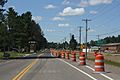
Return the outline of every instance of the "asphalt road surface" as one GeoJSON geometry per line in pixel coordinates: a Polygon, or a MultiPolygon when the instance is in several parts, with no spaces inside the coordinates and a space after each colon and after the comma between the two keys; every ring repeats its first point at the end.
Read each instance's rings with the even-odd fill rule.
{"type": "Polygon", "coordinates": [[[94,73],[94,63],[90,61],[87,61],[87,65],[85,66],[81,66],[80,67],[79,62],[73,62],[70,60],[55,58],[49,53],[45,53],[41,55],[33,55],[28,58],[15,59],[8,61],[4,63],[0,63],[0,80],[120,80],[119,68],[111,66],[107,66],[106,69],[106,73],[102,74],[103,73],[99,74],[94,73]]]}

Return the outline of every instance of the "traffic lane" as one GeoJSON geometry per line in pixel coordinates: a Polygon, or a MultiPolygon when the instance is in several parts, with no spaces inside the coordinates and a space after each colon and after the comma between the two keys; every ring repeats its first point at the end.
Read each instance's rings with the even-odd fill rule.
{"type": "Polygon", "coordinates": [[[94,71],[95,67],[95,65],[94,61],[87,60],[87,62],[86,60],[87,65],[83,66],[78,65],[80,64],[80,62],[77,58],[77,62],[72,62],[71,60],[63,59],[73,65],[86,72],[90,74],[94,77],[96,78],[96,76],[98,80],[120,80],[120,76],[119,71],[120,73],[120,68],[118,67],[117,67],[110,65],[105,64],[104,68],[105,66],[105,73],[96,74],[94,71]],[[104,79],[101,79],[102,78],[104,79]]]}
{"type": "MultiPolygon", "coordinates": [[[[120,68],[112,65],[108,65],[106,64],[104,65],[105,69],[105,73],[106,71],[105,75],[109,76],[115,80],[120,80],[120,73],[119,75],[120,71],[120,68]]],[[[95,67],[94,63],[95,65],[94,61],[87,60],[87,65],[88,65],[94,69],[94,65],[95,67]]]]}
{"type": "Polygon", "coordinates": [[[76,70],[63,62],[57,59],[52,59],[54,58],[50,59],[50,58],[48,59],[39,59],[36,65],[33,66],[29,72],[28,70],[28,73],[24,76],[23,77],[21,80],[94,80],[92,79],[91,78],[76,70]]]}
{"type": "Polygon", "coordinates": [[[6,64],[0,65],[0,80],[12,80],[12,78],[18,74],[21,70],[33,61],[33,59],[21,59],[19,60],[14,60],[10,62],[9,62],[6,64]]]}
{"type": "Polygon", "coordinates": [[[38,55],[34,55],[32,54],[30,58],[27,56],[22,58],[22,57],[17,59],[16,57],[16,59],[12,59],[8,60],[7,61],[0,64],[0,80],[12,80],[12,78],[16,76],[19,72],[27,66],[37,58],[38,55]],[[36,58],[32,58],[35,57],[36,57],[36,58]]]}
{"type": "MultiPolygon", "coordinates": [[[[97,79],[97,80],[110,80],[110,79],[107,78],[97,73],[95,73],[95,71],[93,70],[94,68],[89,65],[94,65],[94,64],[91,64],[90,63],[89,64],[87,63],[87,65],[81,66],[79,60],[77,60],[77,62],[74,62],[70,60],[64,59],[64,61],[72,65],[79,69],[79,70],[81,70],[92,76],[92,77],[94,77],[95,79],[97,79]],[[91,70],[91,68],[93,69],[91,70]]],[[[112,79],[111,80],[112,80],[112,79]]]]}

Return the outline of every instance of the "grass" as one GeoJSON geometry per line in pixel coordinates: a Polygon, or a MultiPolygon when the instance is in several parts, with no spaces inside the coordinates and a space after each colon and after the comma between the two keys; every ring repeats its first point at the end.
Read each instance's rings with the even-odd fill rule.
{"type": "Polygon", "coordinates": [[[0,52],[0,59],[3,58],[3,54],[4,53],[0,52]]]}
{"type": "MultiPolygon", "coordinates": [[[[10,58],[13,58],[25,56],[27,54],[31,54],[29,53],[23,53],[13,52],[9,52],[10,56],[10,58]]],[[[3,56],[3,52],[0,52],[0,59],[1,59],[5,58],[3,56]]]]}
{"type": "Polygon", "coordinates": [[[25,55],[25,53],[21,53],[15,52],[11,52],[10,54],[10,58],[12,58],[21,57],[25,55]]]}
{"type": "Polygon", "coordinates": [[[114,65],[115,66],[120,67],[120,63],[108,60],[105,60],[105,63],[110,65],[114,65]]]}
{"type": "MultiPolygon", "coordinates": [[[[105,64],[107,64],[115,66],[120,67],[120,63],[118,62],[111,61],[109,60],[105,60],[105,64]]],[[[94,61],[96,59],[92,58],[88,58],[88,60],[94,61]]]]}

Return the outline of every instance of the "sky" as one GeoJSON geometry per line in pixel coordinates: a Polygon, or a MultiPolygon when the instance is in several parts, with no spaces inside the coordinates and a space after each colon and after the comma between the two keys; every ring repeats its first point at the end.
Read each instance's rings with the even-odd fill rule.
{"type": "Polygon", "coordinates": [[[4,8],[7,9],[10,7],[13,7],[19,14],[19,15],[26,12],[26,11],[30,11],[31,12],[33,16],[32,18],[38,23],[39,23],[44,33],[44,35],[50,43],[51,42],[55,42],[60,43],[64,41],[66,39],[68,42],[70,39],[70,34],[74,34],[76,40],[79,41],[79,26],[83,27],[82,28],[82,42],[85,42],[85,31],[86,25],[84,20],[83,22],[83,19],[87,19],[92,21],[88,21],[88,41],[93,40],[97,40],[98,36],[96,35],[100,35],[99,38],[102,39],[108,36],[116,36],[120,34],[120,4],[120,0],[8,0],[8,3],[5,4],[4,8]]]}

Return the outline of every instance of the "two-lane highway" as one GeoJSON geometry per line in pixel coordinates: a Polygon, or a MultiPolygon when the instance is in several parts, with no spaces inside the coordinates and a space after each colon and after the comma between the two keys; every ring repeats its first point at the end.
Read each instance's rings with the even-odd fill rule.
{"type": "MultiPolygon", "coordinates": [[[[92,69],[89,65],[85,66],[79,66],[77,62],[73,62],[70,60],[60,59],[52,57],[53,56],[49,53],[45,53],[40,56],[42,57],[36,57],[39,55],[37,55],[32,58],[23,59],[13,60],[5,64],[0,64],[0,80],[119,80],[120,78],[118,75],[115,79],[111,78],[111,76],[107,76],[106,74],[112,75],[112,73],[100,74],[95,74],[92,69]]],[[[113,75],[114,77],[114,74],[113,75]]]]}
{"type": "MultiPolygon", "coordinates": [[[[39,59],[39,60],[36,65],[34,65],[32,69],[21,79],[24,80],[92,80],[92,79],[82,73],[81,73],[70,66],[63,62],[58,59],[52,58],[48,58],[50,59],[42,58],[44,59],[39,59]]],[[[49,54],[44,54],[44,56],[47,56],[51,54],[49,54]]]]}
{"type": "Polygon", "coordinates": [[[13,77],[17,74],[24,68],[28,65],[33,61],[32,59],[28,60],[29,59],[22,59],[18,60],[13,60],[9,62],[0,64],[0,80],[12,80],[13,77]]]}

